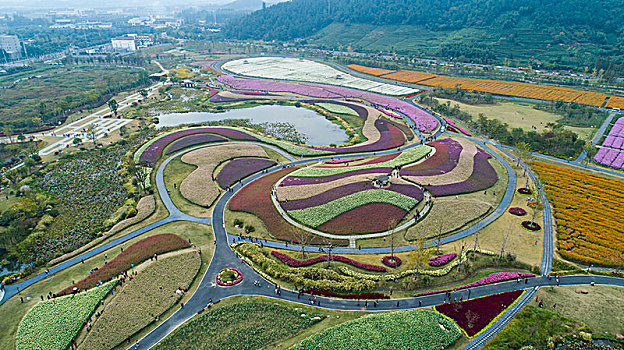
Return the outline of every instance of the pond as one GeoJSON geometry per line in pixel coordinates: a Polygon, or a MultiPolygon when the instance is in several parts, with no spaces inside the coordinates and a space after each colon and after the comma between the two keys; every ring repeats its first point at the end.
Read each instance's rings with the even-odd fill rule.
{"type": "Polygon", "coordinates": [[[313,111],[306,108],[299,108],[291,106],[268,105],[270,106],[258,106],[249,108],[229,110],[221,113],[199,112],[177,113],[163,114],[159,116],[159,122],[158,127],[168,127],[186,124],[196,124],[209,121],[213,121],[229,119],[249,119],[251,123],[276,122],[287,122],[293,124],[299,133],[307,137],[307,144],[316,146],[320,146],[334,144],[338,145],[348,141],[348,137],[343,129],[328,120],[323,116],[313,111]]]}

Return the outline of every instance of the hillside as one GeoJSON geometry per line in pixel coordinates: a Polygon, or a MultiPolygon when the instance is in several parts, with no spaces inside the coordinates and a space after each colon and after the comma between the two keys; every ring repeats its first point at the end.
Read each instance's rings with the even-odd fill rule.
{"type": "Polygon", "coordinates": [[[507,59],[519,64],[530,64],[555,68],[593,69],[600,57],[599,69],[622,69],[613,65],[624,62],[624,12],[620,10],[624,5],[623,0],[573,0],[561,1],[539,0],[441,0],[437,1],[417,0],[295,0],[275,5],[230,23],[223,31],[227,37],[239,39],[285,40],[304,39],[318,46],[332,48],[351,46],[354,50],[374,52],[390,51],[458,59],[482,63],[499,63],[507,59]]]}

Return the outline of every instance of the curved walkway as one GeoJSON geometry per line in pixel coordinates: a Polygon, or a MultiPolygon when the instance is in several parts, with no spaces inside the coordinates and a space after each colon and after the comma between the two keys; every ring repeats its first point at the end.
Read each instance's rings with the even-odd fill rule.
{"type": "MultiPolygon", "coordinates": [[[[204,145],[179,152],[165,160],[160,166],[156,174],[156,184],[160,195],[170,213],[168,217],[158,221],[73,258],[50,269],[51,274],[60,271],[157,227],[170,222],[184,220],[206,224],[210,220],[215,237],[215,250],[209,266],[197,289],[184,306],[150,332],[135,347],[139,349],[149,349],[187,320],[206,308],[209,298],[216,300],[236,295],[256,295],[276,298],[272,286],[250,267],[242,262],[230,248],[223,215],[228,202],[237,191],[250,182],[264,175],[258,173],[250,176],[233,186],[231,191],[225,192],[216,202],[211,219],[201,219],[182,213],[173,203],[169,197],[164,182],[164,169],[171,159],[191,150],[212,145],[204,145]],[[218,287],[214,281],[217,273],[225,266],[238,268],[246,278],[238,285],[229,287],[218,287]],[[254,280],[262,281],[260,287],[252,285],[254,280]]],[[[462,296],[467,299],[520,289],[534,290],[539,287],[555,285],[555,281],[544,276],[525,279],[522,283],[511,281],[471,288],[452,293],[455,298],[462,296]]],[[[499,155],[488,147],[484,141],[474,139],[485,149],[489,151],[506,166],[508,173],[508,183],[506,192],[496,210],[486,218],[475,225],[445,238],[444,243],[465,237],[476,232],[499,217],[510,203],[516,183],[516,175],[510,165],[499,155]]],[[[391,310],[427,307],[443,303],[445,299],[445,294],[435,294],[412,298],[380,301],[376,308],[370,306],[368,310],[391,310]]],[[[525,296],[515,307],[509,310],[489,329],[480,336],[472,340],[466,349],[479,348],[487,338],[492,336],[524,305],[531,300],[525,296]]],[[[573,285],[594,283],[624,287],[624,279],[601,276],[585,276],[560,276],[560,285],[573,285]]],[[[362,309],[355,301],[317,297],[321,308],[358,311],[362,309]]],[[[40,274],[17,284],[8,286],[2,302],[14,295],[18,291],[46,278],[48,274],[40,274]]],[[[288,155],[291,163],[267,169],[267,174],[289,166],[331,159],[347,158],[353,155],[342,155],[300,160],[288,155]]],[[[277,298],[306,305],[308,300],[299,300],[295,292],[284,290],[277,298]]],[[[552,249],[544,249],[543,273],[549,270],[552,249]]],[[[385,155],[397,152],[397,149],[359,154],[363,156],[385,155]]],[[[444,129],[444,122],[442,126],[430,139],[434,139],[441,135],[444,129]]],[[[399,150],[417,146],[422,142],[398,148],[399,150]]],[[[262,147],[269,147],[283,154],[280,150],[261,143],[262,147]]],[[[544,242],[552,247],[552,231],[550,231],[550,243],[544,242]]],[[[501,146],[492,142],[487,142],[501,150],[501,146]]],[[[550,212],[544,211],[545,217],[551,218],[550,212]]],[[[383,252],[383,248],[370,248],[381,250],[368,252],[383,252]]],[[[546,227],[553,228],[545,223],[545,234],[547,234],[546,227]]],[[[400,247],[408,251],[411,246],[400,247]]]]}

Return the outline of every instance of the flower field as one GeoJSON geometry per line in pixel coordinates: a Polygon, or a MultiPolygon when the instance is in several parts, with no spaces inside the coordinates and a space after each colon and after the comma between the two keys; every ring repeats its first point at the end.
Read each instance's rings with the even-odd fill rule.
{"type": "Polygon", "coordinates": [[[342,72],[334,68],[324,64],[309,60],[286,57],[255,57],[230,61],[223,64],[223,68],[236,74],[269,79],[288,80],[300,81],[304,80],[309,82],[335,85],[398,96],[415,93],[420,91],[416,89],[392,85],[378,82],[353,76],[347,73],[342,72]]]}
{"type": "Polygon", "coordinates": [[[488,160],[492,157],[491,155],[480,149],[474,157],[473,170],[469,178],[463,181],[459,182],[440,185],[424,186],[435,196],[444,196],[461,194],[474,192],[486,189],[494,185],[498,180],[498,175],[488,160]]]}
{"type": "Polygon", "coordinates": [[[346,294],[337,293],[324,291],[314,290],[305,290],[304,293],[315,295],[345,299],[349,299],[354,300],[358,299],[364,300],[369,299],[367,300],[382,299],[390,299],[390,297],[382,293],[378,293],[374,292],[370,293],[346,294]]]}
{"type": "Polygon", "coordinates": [[[231,286],[240,283],[243,279],[243,275],[238,269],[234,268],[224,268],[216,275],[215,280],[218,285],[225,286],[231,286]]]}
{"type": "MultiPolygon", "coordinates": [[[[323,255],[313,258],[304,260],[300,260],[293,258],[286,254],[276,251],[272,251],[271,254],[281,261],[289,266],[294,267],[303,267],[312,265],[318,263],[323,262],[327,262],[328,258],[328,255],[323,255]]],[[[346,263],[359,268],[366,270],[378,272],[386,272],[386,268],[382,266],[361,263],[352,259],[343,256],[337,255],[332,255],[330,260],[346,263]]]]}
{"type": "Polygon", "coordinates": [[[211,349],[251,350],[263,348],[270,344],[292,336],[320,321],[321,318],[311,313],[301,318],[302,311],[272,303],[265,303],[246,301],[206,311],[180,327],[158,344],[155,349],[159,350],[178,349],[198,350],[211,349]]]}
{"type": "Polygon", "coordinates": [[[392,191],[381,189],[374,190],[367,190],[348,195],[327,203],[320,205],[303,209],[288,211],[288,214],[296,220],[308,226],[316,228],[341,214],[370,203],[387,203],[398,207],[408,212],[420,202],[417,199],[392,191]]]}
{"type": "Polygon", "coordinates": [[[188,290],[200,267],[201,259],[195,251],[164,258],[160,258],[141,271],[131,280],[127,280],[121,288],[117,286],[117,291],[100,316],[96,320],[82,343],[80,343],[78,349],[93,350],[107,350],[123,343],[126,339],[153,322],[155,318],[159,316],[174,305],[181,298],[181,294],[176,293],[176,289],[188,290]]]}
{"type": "MultiPolygon", "coordinates": [[[[264,224],[270,234],[279,239],[286,240],[290,240],[294,237],[300,234],[308,234],[291,225],[283,219],[273,205],[270,196],[272,186],[281,178],[298,169],[295,167],[290,167],[266,175],[258,179],[247,185],[233,196],[228,205],[228,209],[235,212],[238,211],[249,213],[258,217],[264,224]]],[[[312,242],[320,243],[320,240],[313,240],[312,242]]],[[[334,243],[340,243],[338,240],[334,243]]]]}
{"type": "Polygon", "coordinates": [[[136,265],[148,259],[154,255],[189,247],[189,243],[177,235],[170,233],[158,234],[147,237],[129,246],[112,260],[95,271],[85,278],[55,294],[57,296],[71,294],[74,287],[83,290],[94,287],[100,281],[107,281],[121,273],[130,269],[132,265],[136,265]]]}
{"type": "Polygon", "coordinates": [[[607,108],[619,108],[620,110],[624,110],[624,97],[620,96],[610,96],[610,97],[606,105],[607,108]]]}
{"type": "Polygon", "coordinates": [[[277,164],[275,161],[269,159],[259,158],[238,158],[227,162],[219,172],[216,178],[217,182],[221,188],[226,188],[232,185],[238,181],[248,176],[260,171],[271,167],[277,164]]]}
{"type": "Polygon", "coordinates": [[[373,122],[380,135],[378,139],[371,143],[367,143],[346,147],[339,148],[323,147],[311,147],[311,149],[339,154],[348,153],[356,153],[380,151],[399,147],[405,144],[405,134],[396,126],[383,119],[378,119],[373,122]]]}
{"type": "Polygon", "coordinates": [[[470,300],[458,303],[451,303],[434,306],[435,310],[453,319],[462,329],[468,337],[472,338],[488,327],[503,312],[515,302],[524,292],[523,290],[518,290],[470,300]]]}
{"type": "Polygon", "coordinates": [[[294,84],[267,80],[236,78],[230,75],[223,75],[218,77],[219,81],[234,88],[242,88],[273,92],[287,92],[309,97],[329,99],[334,98],[358,98],[388,109],[402,113],[411,119],[416,125],[419,130],[423,132],[431,132],[436,128],[438,124],[435,118],[426,112],[411,104],[393,97],[381,95],[363,91],[334,86],[328,85],[305,83],[294,84]]]}
{"type": "Polygon", "coordinates": [[[63,350],[69,348],[71,342],[83,327],[85,322],[102,300],[111,290],[116,281],[110,281],[104,285],[76,295],[62,297],[40,302],[31,309],[20,322],[16,337],[16,350],[63,350]]]}
{"type": "MultiPolygon", "coordinates": [[[[444,88],[454,88],[458,87],[465,90],[489,93],[499,95],[512,96],[552,101],[576,102],[576,103],[599,107],[603,105],[608,96],[602,93],[554,86],[507,81],[451,77],[415,71],[393,71],[387,74],[381,74],[382,77],[390,79],[429,86],[444,88]]],[[[353,65],[349,65],[348,67],[357,71],[365,73],[373,68],[363,66],[353,65]]],[[[613,98],[613,105],[608,107],[614,108],[619,100],[613,96],[609,100],[610,102],[613,98]]]]}
{"type": "Polygon", "coordinates": [[[622,202],[624,198],[624,182],[577,170],[541,162],[534,162],[532,166],[540,176],[550,202],[554,207],[554,217],[556,221],[558,247],[560,255],[567,259],[587,264],[617,266],[623,261],[622,253],[624,249],[624,228],[621,224],[622,202]]]}
{"type": "MultiPolygon", "coordinates": [[[[454,290],[459,290],[464,289],[495,283],[502,282],[510,280],[522,279],[535,276],[531,273],[509,272],[498,272],[489,274],[488,277],[480,279],[476,281],[453,289],[454,290]]],[[[420,296],[424,295],[442,293],[452,291],[450,288],[445,290],[435,290],[417,293],[413,296],[420,296]]]]}
{"type": "Polygon", "coordinates": [[[396,226],[396,223],[407,215],[407,211],[399,207],[392,204],[375,202],[363,205],[338,215],[332,219],[317,227],[321,231],[330,233],[347,235],[373,233],[386,231],[396,226]]]}
{"type": "Polygon", "coordinates": [[[228,139],[214,134],[201,133],[199,134],[194,134],[182,137],[173,142],[166,150],[165,155],[169,155],[174,153],[185,148],[202,144],[216,142],[223,142],[228,141],[228,139]]]}
{"type": "MultiPolygon", "coordinates": [[[[212,179],[214,178],[214,171],[220,163],[240,157],[248,157],[267,158],[268,156],[265,150],[261,146],[250,144],[227,144],[206,148],[198,149],[185,154],[181,157],[181,161],[198,167],[184,179],[180,185],[180,192],[182,196],[191,202],[203,206],[210,206],[218,196],[220,191],[216,184],[212,179]]],[[[227,173],[221,178],[224,182],[233,178],[235,174],[227,173]]]]}
{"type": "Polygon", "coordinates": [[[376,76],[380,76],[386,74],[394,72],[395,71],[378,68],[374,68],[362,66],[360,65],[353,64],[348,67],[357,71],[376,76]]]}
{"type": "Polygon", "coordinates": [[[455,342],[461,335],[461,331],[451,320],[440,314],[430,310],[411,310],[380,314],[368,315],[325,330],[316,334],[293,346],[290,350],[325,349],[331,350],[338,349],[386,349],[433,350],[444,349],[455,342]]]}
{"type": "Polygon", "coordinates": [[[437,140],[428,144],[430,147],[434,147],[437,151],[433,155],[421,163],[414,165],[403,167],[400,173],[403,176],[413,176],[418,177],[442,175],[451,171],[458,165],[463,148],[462,144],[453,139],[447,138],[443,139],[437,140]]]}
{"type": "Polygon", "coordinates": [[[624,118],[619,118],[614,124],[611,130],[599,150],[594,157],[594,161],[602,165],[609,166],[618,169],[624,169],[624,118]]]}
{"type": "Polygon", "coordinates": [[[441,266],[446,264],[452,260],[456,257],[457,257],[457,253],[450,253],[446,254],[440,255],[430,258],[428,262],[430,266],[435,267],[441,266]]]}
{"type": "Polygon", "coordinates": [[[249,243],[236,243],[231,245],[235,251],[244,257],[251,267],[255,265],[256,271],[274,278],[292,283],[303,289],[310,289],[348,293],[357,293],[370,290],[374,287],[375,283],[371,281],[342,275],[332,270],[323,268],[305,267],[294,268],[270,258],[259,246],[249,243]]]}

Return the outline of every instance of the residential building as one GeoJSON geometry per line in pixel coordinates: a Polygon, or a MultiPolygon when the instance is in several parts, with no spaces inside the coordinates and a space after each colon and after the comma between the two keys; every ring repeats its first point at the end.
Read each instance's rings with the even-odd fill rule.
{"type": "Polygon", "coordinates": [[[14,35],[0,35],[0,49],[4,50],[8,56],[5,58],[12,59],[18,59],[22,57],[21,43],[18,37],[14,35]]]}

